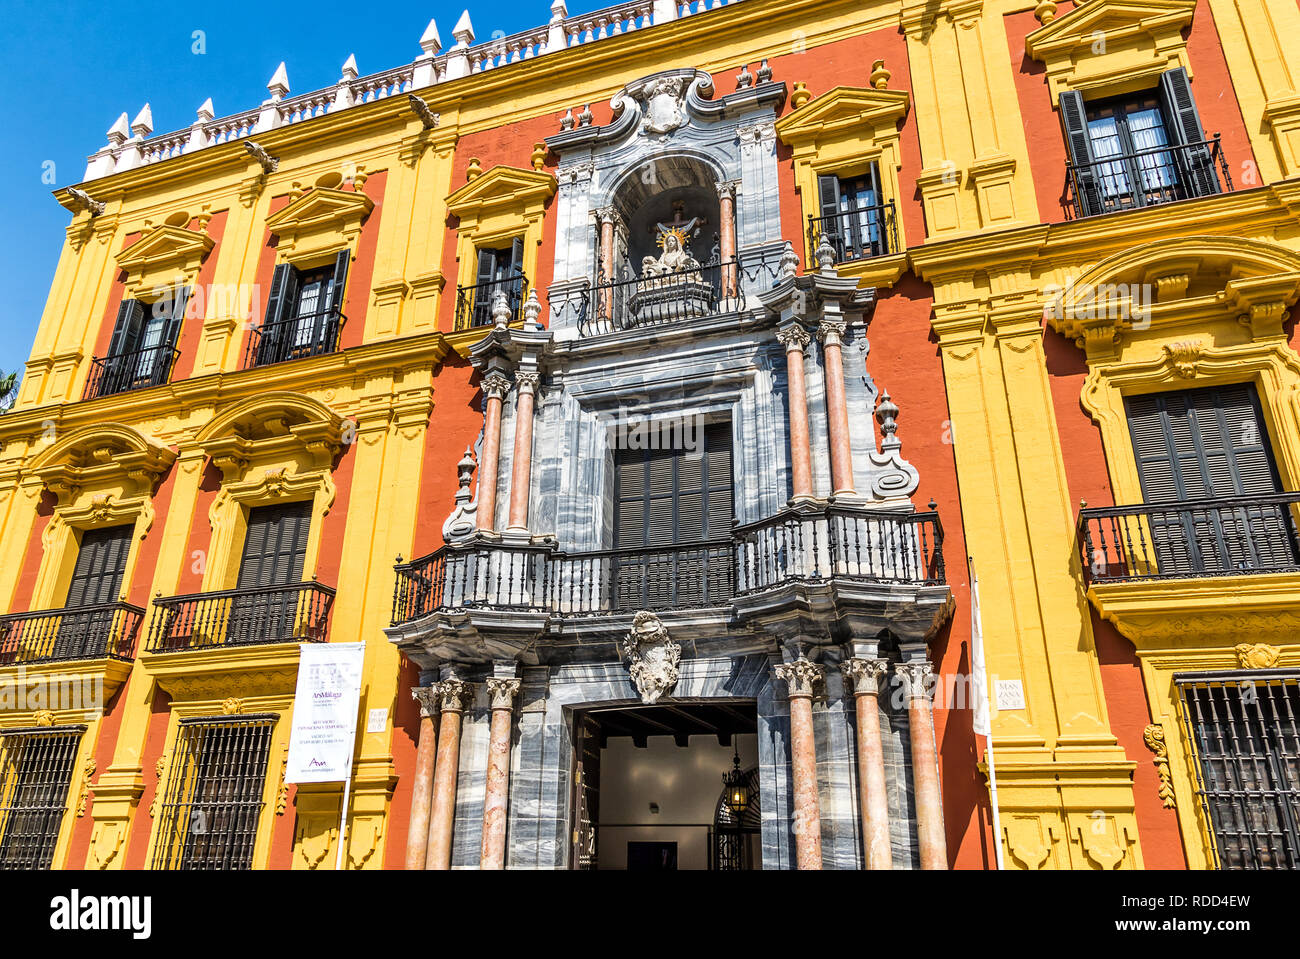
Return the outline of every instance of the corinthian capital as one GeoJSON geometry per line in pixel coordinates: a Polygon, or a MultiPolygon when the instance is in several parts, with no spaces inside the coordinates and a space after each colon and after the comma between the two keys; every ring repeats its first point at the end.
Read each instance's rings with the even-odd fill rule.
{"type": "Polygon", "coordinates": [[[527,393],[535,393],[537,387],[540,379],[540,374],[534,371],[530,372],[521,371],[516,373],[515,378],[516,387],[520,394],[527,393]]]}
{"type": "Polygon", "coordinates": [[[473,692],[473,687],[470,683],[458,680],[444,680],[434,685],[438,688],[441,701],[441,707],[444,712],[463,712],[472,698],[473,692]]]}
{"type": "Polygon", "coordinates": [[[811,337],[807,330],[801,325],[797,323],[791,323],[778,329],[776,335],[778,341],[787,353],[797,350],[802,353],[810,341],[811,337]]]}
{"type": "Polygon", "coordinates": [[[412,698],[419,703],[421,718],[427,718],[437,715],[439,704],[439,693],[437,689],[437,683],[429,686],[419,686],[411,688],[412,698]]]}
{"type": "Polygon", "coordinates": [[[485,680],[490,697],[491,710],[504,709],[509,710],[513,708],[513,701],[521,686],[521,680],[517,678],[489,678],[485,680]]]}
{"type": "Polygon", "coordinates": [[[894,666],[895,673],[904,683],[906,694],[909,699],[916,698],[924,698],[928,701],[930,692],[928,679],[933,673],[932,665],[928,662],[920,661],[918,662],[899,663],[894,666]]]}
{"type": "Polygon", "coordinates": [[[841,345],[846,328],[846,321],[837,319],[823,319],[819,325],[818,335],[823,345],[841,345]]]}
{"type": "Polygon", "coordinates": [[[851,684],[855,695],[874,695],[879,693],[881,680],[886,674],[888,667],[888,661],[883,659],[871,659],[854,657],[844,661],[841,665],[841,669],[847,681],[851,684]]]}
{"type": "Polygon", "coordinates": [[[814,693],[814,686],[824,678],[824,668],[805,658],[801,658],[790,662],[779,664],[774,667],[774,676],[787,684],[789,698],[811,698],[814,693]]]}
{"type": "Polygon", "coordinates": [[[500,372],[495,370],[488,373],[482,378],[481,387],[485,399],[490,398],[503,399],[510,389],[510,379],[500,372]]]}

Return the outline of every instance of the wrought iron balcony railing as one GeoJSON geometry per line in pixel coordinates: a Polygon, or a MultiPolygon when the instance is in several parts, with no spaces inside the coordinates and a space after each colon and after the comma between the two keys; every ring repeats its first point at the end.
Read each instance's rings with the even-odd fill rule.
{"type": "Polygon", "coordinates": [[[83,396],[85,400],[168,383],[174,362],[179,355],[179,350],[169,345],[148,347],[126,353],[93,358],[90,373],[83,396]]]}
{"type": "Polygon", "coordinates": [[[119,603],[8,614],[0,617],[0,665],[10,665],[69,660],[116,659],[129,662],[134,658],[135,642],[145,610],[131,604],[119,603]]]}
{"type": "Polygon", "coordinates": [[[1217,135],[1211,139],[1192,144],[1170,145],[1148,148],[1079,164],[1068,163],[1065,193],[1067,210],[1075,218],[1155,205],[1233,191],[1233,186],[1229,170],[1220,145],[1220,139],[1217,135]]]}
{"type": "Polygon", "coordinates": [[[919,584],[943,584],[942,529],[937,513],[905,514],[833,507],[815,511],[787,510],[761,522],[737,528],[727,540],[654,547],[570,553],[543,546],[511,546],[487,542],[448,545],[421,559],[397,564],[392,623],[415,620],[435,610],[478,607],[544,611],[572,615],[726,606],[738,595],[774,588],[790,582],[824,581],[834,578],[919,584]]]}
{"type": "Polygon", "coordinates": [[[307,357],[335,353],[338,349],[340,335],[347,317],[334,308],[281,321],[263,324],[251,330],[245,347],[244,368],[248,369],[307,357]]]}
{"type": "Polygon", "coordinates": [[[880,205],[818,217],[809,216],[809,249],[816,251],[824,236],[835,252],[836,262],[846,262],[899,252],[894,205],[891,201],[880,205]]]}
{"type": "Polygon", "coordinates": [[[1247,575],[1300,570],[1300,537],[1296,521],[1300,516],[1300,492],[1089,509],[1082,509],[1079,515],[1079,539],[1083,565],[1090,583],[1136,580],[1247,575]]]}
{"type": "Polygon", "coordinates": [[[528,294],[528,280],[523,274],[470,286],[458,286],[454,329],[458,331],[494,325],[492,312],[496,292],[504,293],[510,313],[510,322],[522,321],[524,304],[528,294]]]}
{"type": "Polygon", "coordinates": [[[314,581],[289,585],[250,588],[157,598],[149,632],[148,651],[157,652],[298,642],[324,642],[327,637],[330,613],[336,590],[314,581]]]}

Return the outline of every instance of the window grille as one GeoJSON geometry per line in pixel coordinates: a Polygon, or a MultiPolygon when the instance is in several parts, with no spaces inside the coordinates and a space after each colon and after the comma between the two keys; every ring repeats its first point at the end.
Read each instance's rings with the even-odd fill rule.
{"type": "Polygon", "coordinates": [[[12,729],[0,735],[0,869],[30,870],[50,868],[67,804],[67,798],[84,725],[12,729]]]}

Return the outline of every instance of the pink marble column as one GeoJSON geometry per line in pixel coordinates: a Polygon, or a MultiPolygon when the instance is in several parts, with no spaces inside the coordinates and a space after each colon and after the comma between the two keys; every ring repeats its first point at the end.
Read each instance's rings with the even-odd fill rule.
{"type": "Polygon", "coordinates": [[[841,665],[848,689],[852,690],[855,702],[858,779],[865,865],[870,870],[887,870],[892,868],[887,790],[878,707],[879,682],[887,672],[887,661],[878,659],[850,658],[841,665]]]}
{"type": "Polygon", "coordinates": [[[490,678],[485,681],[491,698],[491,719],[487,774],[483,816],[480,869],[503,869],[505,863],[508,790],[514,699],[522,682],[516,678],[490,678]]]}
{"type": "Polygon", "coordinates": [[[458,773],[460,739],[463,713],[472,695],[472,688],[469,683],[453,680],[446,680],[436,684],[441,700],[440,726],[433,783],[433,799],[425,868],[431,870],[449,870],[451,862],[454,819],[458,773]]]}
{"type": "Polygon", "coordinates": [[[481,461],[479,465],[479,477],[476,521],[478,530],[490,531],[495,529],[497,482],[501,433],[501,417],[504,398],[510,387],[510,381],[504,374],[494,370],[484,376],[480,386],[484,395],[484,441],[481,461]]]}
{"type": "Polygon", "coordinates": [[[846,326],[843,320],[825,318],[820,323],[819,336],[823,345],[824,370],[829,431],[832,485],[835,496],[855,494],[842,356],[842,341],[846,326]]]}
{"type": "Polygon", "coordinates": [[[898,663],[894,668],[906,686],[918,842],[922,869],[948,869],[941,794],[939,782],[932,707],[926,680],[933,673],[929,662],[898,663]]]}
{"type": "Polygon", "coordinates": [[[437,732],[434,718],[438,711],[438,696],[435,688],[430,686],[412,688],[412,696],[420,703],[420,716],[416,758],[406,852],[405,868],[409,870],[420,870],[425,868],[428,837],[428,826],[430,817],[437,732]]]}
{"type": "MultiPolygon", "coordinates": [[[[597,217],[599,224],[599,263],[600,275],[597,283],[603,281],[607,284],[613,282],[615,273],[614,256],[615,227],[617,214],[612,210],[606,209],[598,212],[597,217]]],[[[612,316],[613,288],[607,285],[600,290],[599,315],[602,319],[608,319],[612,316]]]]}
{"type": "Polygon", "coordinates": [[[787,365],[787,380],[789,399],[789,419],[792,478],[792,499],[797,500],[809,500],[813,498],[813,486],[804,364],[804,349],[810,341],[809,333],[797,323],[791,323],[777,331],[777,340],[785,349],[787,365]]]}
{"type": "Polygon", "coordinates": [[[527,533],[529,499],[531,491],[531,463],[535,393],[539,378],[538,372],[516,372],[515,380],[517,396],[509,514],[507,531],[513,533],[527,533]]]}
{"type": "Polygon", "coordinates": [[[735,198],[735,182],[727,181],[716,184],[720,206],[719,240],[721,264],[722,292],[723,298],[734,298],[737,294],[737,267],[735,263],[736,253],[735,198]]]}
{"type": "Polygon", "coordinates": [[[777,665],[774,669],[775,677],[787,683],[790,712],[790,734],[796,855],[796,867],[802,870],[817,870],[822,869],[821,830],[812,704],[814,685],[823,675],[823,668],[804,658],[777,665]]]}

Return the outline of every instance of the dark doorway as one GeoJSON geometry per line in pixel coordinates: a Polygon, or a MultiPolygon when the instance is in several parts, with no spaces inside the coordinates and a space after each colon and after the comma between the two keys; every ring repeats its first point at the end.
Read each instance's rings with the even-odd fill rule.
{"type": "MultiPolygon", "coordinates": [[[[732,770],[738,753],[745,770],[757,767],[757,708],[751,700],[715,700],[702,702],[599,708],[581,711],[574,716],[574,789],[571,801],[573,869],[740,869],[761,867],[756,840],[731,834],[740,823],[718,822],[718,799],[725,775],[732,770]],[[733,855],[719,856],[719,827],[739,841],[733,855]]],[[[755,822],[759,806],[754,775],[755,822]]]]}

